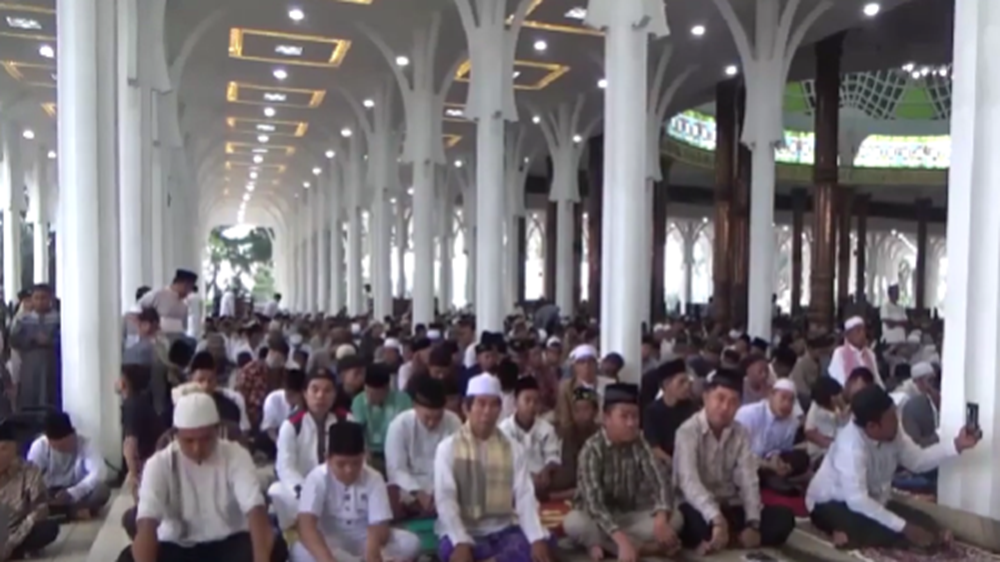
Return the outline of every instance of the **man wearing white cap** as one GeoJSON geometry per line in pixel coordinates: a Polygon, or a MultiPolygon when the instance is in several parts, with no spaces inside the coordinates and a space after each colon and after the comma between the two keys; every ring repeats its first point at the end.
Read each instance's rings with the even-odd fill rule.
{"type": "Polygon", "coordinates": [[[877,385],[884,388],[884,383],[879,373],[877,361],[874,353],[868,346],[865,321],[860,316],[855,316],[848,319],[844,325],[844,343],[834,351],[828,370],[828,374],[844,386],[848,378],[855,369],[863,367],[872,372],[877,385]]]}
{"type": "Polygon", "coordinates": [[[534,490],[523,450],[497,429],[502,393],[499,380],[490,374],[474,376],[468,383],[465,402],[467,421],[455,434],[446,438],[438,445],[434,465],[434,495],[438,516],[436,531],[441,538],[439,552],[440,560],[458,562],[550,562],[548,531],[542,526],[534,490]]]}
{"type": "Polygon", "coordinates": [[[744,405],[737,412],[735,420],[746,428],[749,438],[751,450],[760,462],[760,487],[782,489],[784,479],[804,474],[809,468],[810,460],[808,453],[803,449],[794,449],[796,435],[800,422],[799,416],[794,415],[797,402],[797,394],[794,382],[787,378],[781,378],[774,383],[766,400],[744,405]]]}
{"type": "Polygon", "coordinates": [[[264,561],[272,559],[274,540],[253,462],[248,452],[237,443],[219,439],[220,418],[213,399],[207,394],[199,392],[184,396],[177,401],[173,414],[176,437],[167,447],[153,455],[145,464],[137,508],[137,533],[132,545],[118,560],[141,562],[167,562],[197,560],[224,562],[264,561]]]}
{"type": "Polygon", "coordinates": [[[903,343],[906,341],[907,333],[908,316],[905,308],[898,303],[899,295],[899,285],[893,285],[888,288],[888,301],[883,304],[880,310],[880,317],[882,321],[882,341],[890,345],[903,343]]]}
{"type": "Polygon", "coordinates": [[[903,394],[902,400],[897,401],[897,407],[901,413],[901,419],[904,430],[916,444],[926,448],[939,442],[938,436],[940,395],[938,389],[938,378],[936,369],[929,363],[923,362],[911,366],[911,379],[905,382],[898,391],[893,393],[893,399],[897,399],[897,393],[903,394]]]}
{"type": "Polygon", "coordinates": [[[582,344],[573,349],[569,356],[572,376],[561,381],[557,392],[556,405],[556,428],[567,428],[572,426],[572,410],[573,398],[575,390],[580,387],[592,389],[598,394],[599,407],[602,402],[605,388],[616,381],[606,377],[598,375],[598,353],[595,347],[588,344],[582,344]]]}

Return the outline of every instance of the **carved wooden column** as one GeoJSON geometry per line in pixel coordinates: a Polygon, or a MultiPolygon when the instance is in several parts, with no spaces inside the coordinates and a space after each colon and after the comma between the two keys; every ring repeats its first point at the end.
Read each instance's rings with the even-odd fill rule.
{"type": "Polygon", "coordinates": [[[830,330],[833,326],[835,314],[833,284],[836,255],[836,212],[835,198],[838,180],[839,105],[840,69],[843,35],[839,34],[816,44],[815,117],[815,144],[813,212],[813,242],[811,259],[810,298],[809,313],[811,328],[815,330],[830,330]]]}
{"type": "Polygon", "coordinates": [[[931,206],[931,199],[918,199],[915,204],[915,215],[917,219],[917,240],[916,263],[914,274],[915,307],[919,310],[924,310],[926,306],[927,286],[927,266],[929,253],[928,240],[928,222],[931,206]]]}
{"type": "Polygon", "coordinates": [[[604,139],[602,135],[591,138],[588,142],[588,149],[587,182],[588,190],[586,204],[588,218],[586,227],[588,231],[588,291],[589,311],[596,318],[601,318],[601,277],[602,245],[603,191],[604,139]]]}
{"type": "Polygon", "coordinates": [[[856,265],[855,293],[859,298],[863,295],[867,302],[871,296],[866,294],[867,250],[867,221],[871,196],[870,194],[855,194],[855,201],[854,205],[857,222],[856,231],[857,239],[857,243],[855,251],[856,265]]]}
{"type": "Polygon", "coordinates": [[[837,299],[838,307],[843,308],[849,300],[850,292],[850,273],[852,258],[851,236],[852,226],[853,197],[854,189],[840,185],[837,191],[838,207],[838,228],[837,299]]]}
{"type": "Polygon", "coordinates": [[[544,278],[544,291],[546,299],[554,302],[556,291],[557,259],[557,229],[558,214],[556,202],[548,202],[546,206],[545,225],[545,258],[544,265],[545,269],[544,278]]]}
{"type": "Polygon", "coordinates": [[[665,294],[665,246],[667,237],[669,182],[670,160],[663,158],[661,162],[663,181],[654,184],[651,234],[652,238],[652,263],[650,311],[650,320],[655,323],[664,319],[666,315],[665,294]]]}
{"type": "Polygon", "coordinates": [[[797,188],[792,191],[793,214],[792,219],[792,254],[791,309],[791,315],[797,315],[801,310],[803,273],[803,238],[805,211],[808,201],[808,196],[806,190],[802,188],[797,188]]]}
{"type": "Polygon", "coordinates": [[[523,216],[517,218],[516,240],[518,256],[516,298],[519,303],[525,299],[526,289],[527,237],[527,217],[523,216]]]}
{"type": "Polygon", "coordinates": [[[730,326],[730,316],[732,283],[731,279],[732,265],[730,253],[731,245],[731,219],[733,203],[733,181],[735,174],[736,126],[736,101],[737,81],[732,79],[719,83],[716,88],[716,131],[713,265],[713,308],[716,322],[724,326],[730,326]]]}
{"type": "MultiPolygon", "coordinates": [[[[734,326],[745,327],[747,323],[748,305],[750,208],[752,163],[752,152],[740,142],[737,146],[736,171],[733,183],[733,200],[731,224],[731,256],[733,267],[731,274],[732,286],[731,321],[734,326]]],[[[742,84],[737,93],[736,104],[738,131],[735,138],[739,139],[746,124],[746,86],[742,84]]]]}
{"type": "Polygon", "coordinates": [[[573,300],[574,306],[578,308],[581,300],[582,286],[582,269],[583,247],[583,221],[584,203],[574,203],[573,208],[573,215],[574,219],[573,228],[573,241],[572,245],[573,265],[572,271],[573,279],[573,300]]]}

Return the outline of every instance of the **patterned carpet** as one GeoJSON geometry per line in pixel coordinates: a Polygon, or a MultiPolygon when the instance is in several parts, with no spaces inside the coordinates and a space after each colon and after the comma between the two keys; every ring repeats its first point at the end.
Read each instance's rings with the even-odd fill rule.
{"type": "Polygon", "coordinates": [[[997,562],[1000,557],[986,551],[964,544],[957,543],[945,549],[931,553],[901,550],[867,549],[851,552],[852,555],[866,562],[997,562]]]}

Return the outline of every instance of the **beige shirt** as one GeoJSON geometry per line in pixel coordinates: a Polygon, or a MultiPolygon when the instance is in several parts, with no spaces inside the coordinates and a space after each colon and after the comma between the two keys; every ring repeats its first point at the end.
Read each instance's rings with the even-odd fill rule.
{"type": "Polygon", "coordinates": [[[717,438],[709,426],[703,409],[681,425],[676,434],[673,468],[675,481],[680,491],[682,499],[693,507],[709,522],[720,514],[721,506],[743,504],[747,522],[759,522],[761,509],[758,475],[758,464],[751,450],[748,431],[736,421],[717,438]]]}

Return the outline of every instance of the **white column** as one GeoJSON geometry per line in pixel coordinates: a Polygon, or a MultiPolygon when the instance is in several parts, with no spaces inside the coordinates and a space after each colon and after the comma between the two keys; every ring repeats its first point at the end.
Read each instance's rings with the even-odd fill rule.
{"type": "Polygon", "coordinates": [[[477,197],[478,193],[474,186],[474,174],[470,174],[470,163],[466,163],[462,173],[458,174],[462,187],[463,249],[466,254],[466,278],[465,295],[467,303],[473,305],[473,309],[478,313],[477,302],[477,270],[476,266],[479,249],[477,242],[477,197]]]}
{"type": "Polygon", "coordinates": [[[519,225],[525,214],[525,183],[531,163],[531,157],[528,153],[526,140],[529,126],[520,124],[507,128],[505,155],[505,228],[506,242],[504,263],[507,306],[507,311],[513,311],[524,295],[518,293],[522,258],[518,242],[519,225]]]}
{"type": "Polygon", "coordinates": [[[440,246],[439,250],[438,273],[438,291],[437,295],[439,306],[442,311],[447,311],[454,305],[453,288],[453,274],[454,244],[455,240],[453,233],[455,225],[454,216],[454,203],[449,193],[443,197],[440,203],[440,219],[438,223],[438,242],[440,246]]]}
{"type": "Polygon", "coordinates": [[[329,182],[325,185],[328,195],[325,211],[330,225],[329,257],[330,271],[330,293],[329,310],[331,314],[337,314],[345,305],[344,240],[343,210],[345,203],[345,188],[343,172],[343,167],[339,161],[331,160],[329,167],[329,182]]]}
{"type": "Polygon", "coordinates": [[[321,174],[317,176],[314,189],[316,196],[316,210],[318,218],[317,239],[317,280],[318,284],[317,295],[317,311],[324,313],[329,313],[331,280],[330,279],[330,224],[328,211],[329,207],[329,184],[331,180],[329,174],[329,164],[325,172],[321,169],[321,174]]]}
{"type": "Polygon", "coordinates": [[[27,215],[33,226],[33,279],[35,283],[51,283],[49,268],[50,197],[48,172],[47,147],[38,144],[34,151],[35,155],[28,183],[30,208],[27,215]]]}
{"type": "MultiPolygon", "coordinates": [[[[144,284],[143,269],[143,222],[142,175],[142,98],[139,85],[139,37],[138,6],[136,0],[117,0],[118,64],[118,128],[120,235],[119,239],[121,258],[120,302],[125,311],[132,306],[136,289],[144,284]]],[[[166,280],[156,280],[161,283],[166,280]]]]}
{"type": "Polygon", "coordinates": [[[668,33],[663,5],[639,0],[591,0],[588,5],[587,23],[606,30],[606,64],[608,85],[605,91],[605,122],[604,185],[616,187],[604,190],[603,228],[605,243],[602,271],[602,309],[601,352],[620,352],[625,360],[624,381],[639,382],[642,309],[642,291],[649,291],[648,280],[636,275],[623,275],[622,271],[642,271],[641,260],[649,260],[636,248],[644,248],[643,237],[646,232],[642,221],[635,218],[645,215],[646,157],[645,137],[635,131],[645,131],[647,99],[647,62],[649,51],[649,35],[662,36],[668,33]]]}
{"type": "Polygon", "coordinates": [[[21,215],[24,205],[25,176],[22,149],[22,130],[19,123],[12,121],[0,124],[0,134],[2,143],[3,157],[0,184],[3,194],[0,204],[3,210],[3,286],[4,300],[9,303],[16,300],[22,284],[21,226],[23,221],[21,215]]]}
{"type": "Polygon", "coordinates": [[[700,228],[694,228],[690,236],[687,229],[684,230],[683,244],[684,282],[684,300],[685,308],[693,302],[693,291],[694,247],[700,232],[700,228]]]}
{"type": "Polygon", "coordinates": [[[644,281],[645,289],[640,292],[640,317],[642,322],[648,323],[652,321],[651,314],[652,257],[653,243],[652,237],[653,227],[652,215],[654,207],[653,202],[653,193],[654,185],[652,180],[647,177],[643,195],[644,203],[644,212],[641,217],[643,229],[643,242],[640,250],[644,258],[641,263],[642,268],[639,272],[641,278],[648,281],[644,281]]]}
{"type": "Polygon", "coordinates": [[[120,337],[118,275],[118,230],[114,127],[115,121],[115,67],[114,38],[115,6],[113,0],[59,0],[57,4],[58,52],[58,128],[62,226],[65,252],[59,255],[60,267],[70,272],[72,281],[62,291],[62,380],[64,409],[72,416],[75,426],[94,443],[105,459],[117,465],[121,458],[121,438],[117,396],[107,390],[115,384],[120,368],[120,337]]]}
{"type": "Polygon", "coordinates": [[[155,91],[152,95],[152,131],[154,144],[151,154],[151,245],[152,273],[154,285],[159,285],[169,281],[168,277],[172,277],[166,266],[166,222],[167,214],[166,195],[165,158],[164,149],[160,146],[156,146],[159,142],[159,121],[157,117],[159,112],[160,96],[155,91]]]}
{"type": "Polygon", "coordinates": [[[405,268],[405,257],[408,250],[409,241],[408,222],[405,214],[406,208],[406,203],[404,197],[398,194],[395,204],[395,255],[397,263],[396,294],[398,298],[403,299],[407,298],[407,278],[405,268]]]}
{"type": "Polygon", "coordinates": [[[364,144],[360,134],[350,135],[349,144],[346,156],[345,175],[347,222],[347,297],[346,302],[349,315],[364,314],[366,307],[363,283],[362,266],[363,252],[362,239],[363,235],[361,199],[364,186],[363,169],[363,160],[364,144]]]}
{"type": "Polygon", "coordinates": [[[938,504],[992,519],[1000,519],[1000,504],[996,500],[1000,487],[1000,472],[994,470],[995,460],[1000,454],[1000,379],[996,375],[1000,367],[1000,312],[1000,270],[996,266],[996,257],[1000,252],[1000,193],[995,189],[1000,182],[1000,161],[996,157],[1000,144],[1000,65],[995,64],[994,55],[1000,48],[1000,4],[991,0],[962,0],[956,3],[951,129],[953,159],[949,174],[947,230],[948,286],[945,306],[948,322],[948,334],[944,342],[943,367],[949,375],[942,389],[940,432],[942,442],[950,442],[966,422],[966,402],[977,403],[984,438],[978,447],[941,466],[938,488],[938,504]]]}
{"type": "Polygon", "coordinates": [[[310,189],[305,191],[302,197],[305,199],[306,234],[305,245],[306,258],[305,265],[307,284],[306,311],[313,314],[317,309],[318,284],[317,275],[317,250],[318,244],[317,197],[314,190],[310,189]]]}

